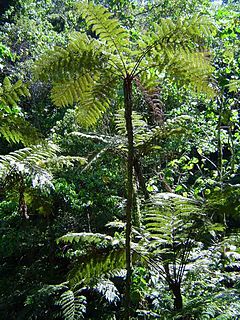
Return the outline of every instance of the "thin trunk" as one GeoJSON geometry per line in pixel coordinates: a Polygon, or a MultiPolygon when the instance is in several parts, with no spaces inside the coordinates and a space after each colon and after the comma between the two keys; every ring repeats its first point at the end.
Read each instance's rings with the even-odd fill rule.
{"type": "Polygon", "coordinates": [[[170,288],[172,291],[174,298],[174,310],[177,311],[181,311],[183,307],[183,303],[181,291],[180,284],[178,283],[172,283],[170,286],[170,288]]]}
{"type": "Polygon", "coordinates": [[[218,161],[219,177],[220,181],[222,181],[223,167],[223,151],[221,137],[221,126],[222,120],[223,104],[222,99],[219,99],[220,108],[219,110],[218,127],[217,125],[218,137],[218,161]]]}
{"type": "Polygon", "coordinates": [[[126,268],[127,272],[126,279],[125,304],[125,319],[128,320],[130,319],[131,309],[131,284],[132,268],[131,245],[132,216],[133,206],[133,196],[134,192],[133,181],[133,175],[134,153],[133,136],[132,113],[132,108],[133,104],[132,99],[132,79],[128,74],[124,80],[124,95],[125,117],[127,134],[128,144],[127,182],[127,194],[126,217],[126,268]]]}
{"type": "Polygon", "coordinates": [[[144,195],[145,200],[148,200],[150,198],[146,186],[140,162],[140,161],[135,155],[134,162],[134,168],[139,184],[144,195]]]}

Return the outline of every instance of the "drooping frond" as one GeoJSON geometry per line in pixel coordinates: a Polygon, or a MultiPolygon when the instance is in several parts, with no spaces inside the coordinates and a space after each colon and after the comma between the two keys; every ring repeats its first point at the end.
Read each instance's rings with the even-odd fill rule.
{"type": "Polygon", "coordinates": [[[86,21],[87,25],[92,27],[92,29],[101,40],[104,41],[106,46],[111,50],[118,55],[122,63],[123,71],[125,68],[125,59],[123,55],[123,51],[128,47],[129,43],[129,35],[126,29],[120,26],[119,21],[111,16],[113,16],[106,8],[101,5],[95,5],[92,3],[85,2],[78,5],[80,11],[82,15],[86,21]]]}
{"type": "Polygon", "coordinates": [[[44,161],[55,154],[56,150],[54,146],[49,145],[47,146],[37,146],[21,149],[10,153],[6,155],[0,155],[0,178],[6,181],[14,179],[18,179],[19,175],[27,179],[31,179],[33,187],[39,186],[38,187],[52,186],[51,182],[52,178],[51,174],[45,169],[43,165],[44,161]]]}
{"type": "Polygon", "coordinates": [[[71,106],[75,105],[76,117],[81,125],[87,127],[96,123],[109,106],[112,93],[116,84],[116,78],[113,72],[107,71],[112,67],[106,62],[110,55],[104,52],[99,41],[80,34],[76,33],[73,39],[65,49],[58,47],[45,55],[36,62],[35,73],[40,79],[53,81],[53,86],[51,92],[51,98],[55,105],[61,107],[71,106]]]}
{"type": "Polygon", "coordinates": [[[119,293],[119,292],[113,282],[108,279],[100,279],[97,284],[93,287],[93,289],[106,299],[109,303],[115,303],[120,300],[119,293]]]}
{"type": "MultiPolygon", "coordinates": [[[[28,90],[26,85],[20,80],[19,80],[13,84],[11,82],[9,78],[5,77],[3,81],[2,85],[0,85],[0,105],[2,104],[6,106],[14,107],[18,107],[17,106],[20,100],[20,97],[26,97],[30,96],[29,90],[28,90]]],[[[8,110],[11,111],[11,109],[8,110]]]]}
{"type": "Polygon", "coordinates": [[[78,294],[78,292],[74,292],[70,289],[61,294],[61,295],[58,301],[57,300],[57,305],[59,305],[61,309],[61,313],[62,319],[67,320],[75,320],[84,319],[84,316],[86,312],[86,297],[78,294]]]}
{"type": "Polygon", "coordinates": [[[209,78],[213,71],[214,70],[210,63],[208,53],[202,52],[187,53],[183,52],[180,54],[176,55],[170,59],[166,67],[166,71],[169,77],[173,79],[176,83],[185,84],[189,86],[197,92],[205,92],[210,96],[214,95],[214,90],[209,84],[209,78]]]}
{"type": "Polygon", "coordinates": [[[141,82],[146,88],[148,85],[146,79],[152,81],[152,75],[155,82],[158,73],[159,80],[166,76],[172,76],[175,80],[180,81],[185,84],[192,85],[193,89],[204,91],[213,94],[213,90],[208,85],[209,78],[213,70],[209,60],[209,54],[205,49],[204,45],[205,37],[210,35],[215,28],[210,20],[204,16],[195,16],[190,19],[181,20],[174,22],[170,19],[161,19],[160,23],[154,25],[154,31],[145,34],[139,42],[139,54],[132,72],[133,76],[137,75],[141,75],[141,82]],[[153,71],[149,79],[145,78],[145,74],[149,72],[152,67],[153,71]]]}
{"type": "Polygon", "coordinates": [[[75,110],[76,110],[76,118],[79,123],[84,127],[88,127],[95,124],[97,121],[109,107],[110,103],[110,101],[108,97],[109,91],[107,87],[102,87],[102,91],[94,90],[99,88],[93,87],[91,91],[86,92],[81,98],[78,103],[75,110]]]}
{"type": "Polygon", "coordinates": [[[10,142],[17,143],[21,142],[25,145],[30,145],[34,143],[40,142],[40,138],[38,136],[37,131],[33,128],[31,126],[24,118],[18,115],[14,115],[10,114],[6,116],[7,115],[0,114],[0,123],[1,121],[0,130],[0,137],[2,137],[8,141],[10,144],[10,142]]]}
{"type": "Polygon", "coordinates": [[[115,271],[120,270],[125,268],[126,261],[125,257],[125,253],[124,249],[120,249],[116,250],[113,250],[106,253],[101,252],[95,253],[93,257],[89,257],[82,262],[75,263],[75,267],[69,272],[68,279],[71,285],[74,285],[78,283],[83,282],[87,284],[103,276],[103,275],[108,276],[115,271]]]}
{"type": "Polygon", "coordinates": [[[57,46],[50,50],[49,50],[44,54],[35,62],[34,71],[35,76],[40,79],[46,81],[50,81],[54,82],[71,80],[76,79],[81,75],[83,76],[96,70],[103,65],[106,59],[106,55],[100,50],[100,44],[98,40],[91,38],[84,34],[78,33],[74,33],[71,40],[66,48],[64,48],[57,46]]]}
{"type": "Polygon", "coordinates": [[[104,234],[96,233],[69,233],[59,238],[57,242],[73,243],[77,243],[82,246],[87,246],[87,253],[83,254],[78,260],[75,264],[75,266],[70,272],[68,277],[71,285],[74,285],[81,282],[88,284],[92,281],[93,282],[105,275],[108,275],[115,270],[118,270],[124,268],[125,264],[124,243],[124,239],[120,238],[114,238],[110,236],[104,234]]]}

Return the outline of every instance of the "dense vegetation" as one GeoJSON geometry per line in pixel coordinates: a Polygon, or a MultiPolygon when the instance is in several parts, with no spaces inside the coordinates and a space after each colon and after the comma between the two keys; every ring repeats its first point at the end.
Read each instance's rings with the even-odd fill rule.
{"type": "Polygon", "coordinates": [[[240,319],[240,141],[239,124],[240,20],[239,5],[237,1],[212,2],[207,0],[137,1],[12,0],[1,5],[0,44],[0,237],[0,319],[38,320],[115,319],[219,319],[240,319]]]}

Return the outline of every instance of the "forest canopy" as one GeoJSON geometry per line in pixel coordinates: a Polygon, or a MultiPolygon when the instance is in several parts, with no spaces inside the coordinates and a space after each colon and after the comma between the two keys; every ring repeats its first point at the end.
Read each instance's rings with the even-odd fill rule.
{"type": "Polygon", "coordinates": [[[209,319],[228,320],[240,318],[240,137],[239,129],[240,65],[240,6],[238,1],[182,0],[125,1],[24,0],[13,0],[0,3],[0,235],[0,319],[33,320],[62,320],[95,319],[103,320],[164,319],[198,320],[209,319]]]}

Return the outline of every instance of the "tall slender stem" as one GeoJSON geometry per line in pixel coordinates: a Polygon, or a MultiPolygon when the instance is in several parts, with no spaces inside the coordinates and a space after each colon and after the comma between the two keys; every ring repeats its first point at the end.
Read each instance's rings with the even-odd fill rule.
{"type": "Polygon", "coordinates": [[[222,147],[221,132],[222,115],[223,109],[223,103],[222,98],[220,99],[219,97],[219,108],[218,123],[217,127],[218,143],[218,163],[219,177],[220,181],[222,181],[223,169],[223,151],[222,147]]]}
{"type": "Polygon", "coordinates": [[[126,279],[125,305],[125,319],[128,320],[130,319],[131,309],[131,285],[132,267],[131,244],[132,219],[133,203],[134,186],[133,185],[133,176],[134,154],[133,134],[132,113],[132,108],[133,104],[132,97],[132,82],[133,80],[131,76],[127,74],[124,80],[124,94],[125,116],[126,128],[127,132],[128,146],[127,181],[127,194],[126,217],[126,268],[127,272],[126,279]]]}

